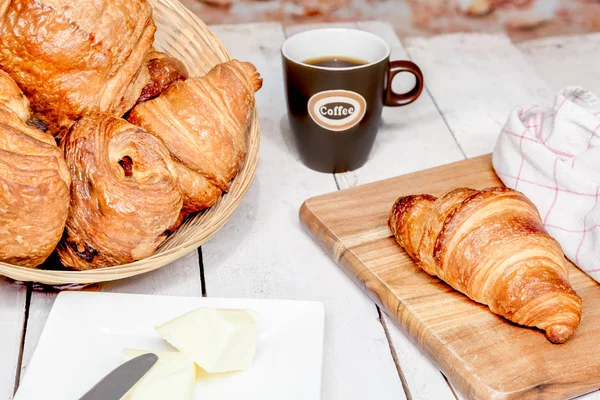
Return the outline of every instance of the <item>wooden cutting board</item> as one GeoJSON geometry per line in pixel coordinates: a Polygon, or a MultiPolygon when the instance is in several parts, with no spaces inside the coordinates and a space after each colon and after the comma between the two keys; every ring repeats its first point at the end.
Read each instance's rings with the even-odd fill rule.
{"type": "Polygon", "coordinates": [[[539,330],[520,327],[488,311],[487,307],[477,304],[436,278],[430,276],[417,267],[394,239],[387,227],[388,213],[398,196],[419,193],[439,194],[457,187],[481,188],[502,185],[492,168],[490,155],[484,156],[308,199],[302,207],[300,213],[301,222],[315,240],[368,294],[428,356],[466,397],[473,399],[553,399],[574,397],[600,388],[600,285],[571,264],[569,273],[571,283],[583,300],[583,317],[575,335],[564,345],[552,345],[539,330]]]}

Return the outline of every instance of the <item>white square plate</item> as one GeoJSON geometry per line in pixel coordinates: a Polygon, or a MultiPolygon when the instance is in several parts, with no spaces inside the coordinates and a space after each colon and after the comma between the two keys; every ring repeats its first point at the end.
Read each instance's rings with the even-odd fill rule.
{"type": "Polygon", "coordinates": [[[174,350],[155,333],[153,327],[199,307],[252,309],[258,313],[259,336],[255,361],[248,371],[215,375],[198,380],[195,398],[205,400],[253,399],[268,400],[318,400],[320,395],[324,325],[324,309],[321,303],[277,300],[197,298],[86,292],[63,292],[57,297],[25,375],[14,400],[51,399],[75,400],[79,398],[106,374],[124,362],[122,349],[174,350]]]}

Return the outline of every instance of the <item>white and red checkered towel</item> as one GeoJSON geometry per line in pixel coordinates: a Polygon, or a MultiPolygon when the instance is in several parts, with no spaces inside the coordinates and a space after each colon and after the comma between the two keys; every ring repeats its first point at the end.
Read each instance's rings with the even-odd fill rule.
{"type": "Polygon", "coordinates": [[[530,198],[537,206],[546,229],[561,245],[566,256],[585,272],[600,283],[600,207],[599,203],[600,189],[600,99],[587,90],[577,87],[568,87],[557,93],[554,108],[546,109],[538,106],[518,107],[511,114],[500,135],[493,154],[493,167],[506,186],[520,191],[530,198]]]}

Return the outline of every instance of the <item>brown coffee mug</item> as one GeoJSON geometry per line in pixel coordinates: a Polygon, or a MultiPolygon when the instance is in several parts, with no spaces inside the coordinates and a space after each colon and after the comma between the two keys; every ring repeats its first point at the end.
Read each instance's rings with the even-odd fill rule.
{"type": "Polygon", "coordinates": [[[417,65],[410,61],[389,61],[390,47],[384,40],[373,34],[360,30],[340,28],[326,28],[302,32],[287,39],[281,48],[289,119],[301,159],[311,169],[327,173],[348,171],[361,167],[368,159],[380,124],[383,106],[404,106],[417,99],[423,88],[423,74],[417,65]],[[413,89],[403,95],[392,91],[392,81],[399,72],[409,72],[415,76],[416,83],[413,89]]]}

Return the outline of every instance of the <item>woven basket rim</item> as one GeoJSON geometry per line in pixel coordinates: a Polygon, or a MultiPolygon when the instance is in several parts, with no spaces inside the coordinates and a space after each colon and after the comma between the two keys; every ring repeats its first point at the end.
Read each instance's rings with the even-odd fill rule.
{"type": "MultiPolygon", "coordinates": [[[[178,245],[162,250],[176,234],[170,237],[154,255],[128,264],[82,271],[68,270],[50,270],[24,267],[0,262],[0,274],[17,281],[40,283],[46,285],[67,285],[80,284],[84,285],[127,278],[155,270],[171,263],[195,250],[213,236],[230,218],[253,182],[258,164],[258,150],[260,141],[258,111],[255,105],[253,116],[247,132],[247,153],[242,167],[232,182],[230,192],[223,195],[211,209],[192,218],[204,221],[206,231],[196,232],[197,236],[178,245]]],[[[157,23],[157,34],[160,29],[158,20],[165,21],[168,26],[179,33],[185,40],[194,40],[194,33],[203,40],[203,44],[211,50],[203,52],[205,66],[212,66],[219,62],[230,61],[231,57],[222,43],[201,19],[184,6],[177,0],[148,0],[153,8],[154,18],[157,23]],[[172,18],[179,19],[184,25],[172,26],[175,22],[172,18]]]]}

